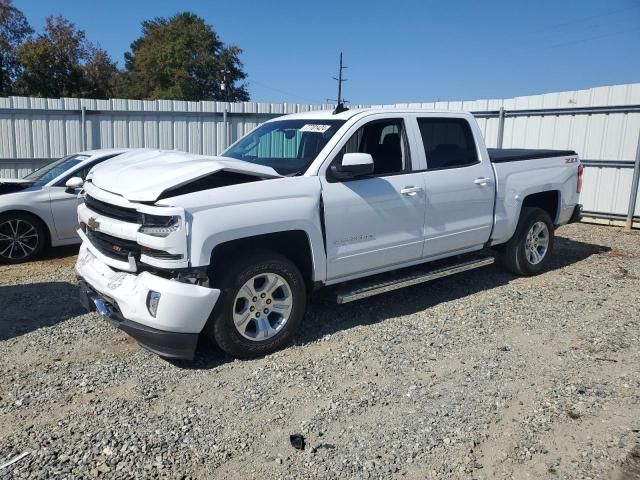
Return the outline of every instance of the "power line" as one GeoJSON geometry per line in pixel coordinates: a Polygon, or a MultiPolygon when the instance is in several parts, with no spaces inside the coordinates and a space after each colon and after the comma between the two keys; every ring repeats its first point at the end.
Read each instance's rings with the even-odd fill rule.
{"type": "Polygon", "coordinates": [[[510,53],[501,56],[504,59],[522,55],[543,50],[558,48],[570,45],[579,44],[603,38],[617,36],[640,31],[640,27],[628,30],[612,32],[594,36],[576,39],[549,45],[540,46],[534,49],[532,48],[526,48],[518,51],[514,50],[510,53]]]}
{"type": "Polygon", "coordinates": [[[259,81],[254,80],[250,80],[249,83],[253,83],[269,90],[277,92],[286,96],[296,98],[300,100],[304,100],[305,102],[312,103],[325,103],[318,100],[314,100],[289,92],[276,88],[259,81]]]}
{"type": "Polygon", "coordinates": [[[582,43],[602,38],[614,36],[621,35],[638,31],[640,31],[640,28],[636,28],[628,30],[613,32],[595,36],[569,41],[547,46],[541,48],[546,49],[560,47],[568,45],[582,43]]]}
{"type": "Polygon", "coordinates": [[[529,34],[542,32],[555,29],[559,27],[562,27],[594,19],[598,19],[609,16],[635,9],[640,8],[640,3],[626,8],[618,9],[614,10],[607,13],[603,13],[574,19],[564,22],[552,25],[550,25],[537,29],[525,32],[529,34]]]}

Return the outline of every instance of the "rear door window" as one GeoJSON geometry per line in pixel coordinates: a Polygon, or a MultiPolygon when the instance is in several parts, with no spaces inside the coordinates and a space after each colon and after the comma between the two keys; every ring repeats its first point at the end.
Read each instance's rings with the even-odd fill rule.
{"type": "Polygon", "coordinates": [[[436,170],[462,167],[479,163],[478,156],[473,135],[469,124],[466,120],[459,118],[417,118],[425,152],[428,170],[436,170]]]}

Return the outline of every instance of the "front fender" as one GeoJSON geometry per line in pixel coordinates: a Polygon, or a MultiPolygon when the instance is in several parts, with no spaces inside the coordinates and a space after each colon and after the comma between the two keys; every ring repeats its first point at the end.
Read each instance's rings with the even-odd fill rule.
{"type": "Polygon", "coordinates": [[[179,205],[187,210],[190,221],[189,241],[191,265],[195,267],[208,265],[214,248],[218,245],[227,242],[259,235],[297,230],[305,232],[309,241],[312,255],[314,281],[324,281],[326,276],[326,261],[322,231],[320,221],[320,184],[317,177],[291,177],[258,181],[190,194],[169,200],[172,204],[179,205]]]}

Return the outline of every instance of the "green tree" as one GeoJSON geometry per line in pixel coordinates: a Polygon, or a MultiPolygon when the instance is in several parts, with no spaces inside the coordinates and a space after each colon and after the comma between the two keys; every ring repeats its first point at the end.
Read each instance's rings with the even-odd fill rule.
{"type": "Polygon", "coordinates": [[[33,31],[23,13],[12,5],[12,0],[0,0],[0,96],[7,96],[11,94],[13,84],[20,71],[20,65],[17,52],[20,45],[30,36],[33,31]]]}
{"type": "Polygon", "coordinates": [[[240,101],[249,100],[246,84],[242,83],[246,76],[242,69],[243,65],[239,58],[242,51],[238,46],[226,46],[219,38],[215,31],[203,19],[192,13],[185,12],[177,14],[170,18],[157,18],[142,22],[142,36],[131,44],[131,52],[125,53],[125,68],[124,93],[133,98],[198,100],[219,100],[240,101]]]}
{"type": "Polygon", "coordinates": [[[64,18],[59,16],[47,18],[43,33],[24,42],[18,49],[18,58],[21,64],[21,71],[15,83],[15,91],[19,94],[54,98],[65,97],[106,98],[113,96],[119,73],[116,65],[104,50],[96,47],[87,40],[85,32],[64,18]]]}
{"type": "Polygon", "coordinates": [[[120,81],[120,73],[115,62],[113,62],[106,51],[92,46],[86,62],[83,67],[83,83],[82,96],[86,98],[93,98],[104,99],[113,97],[119,87],[120,81]]]}
{"type": "Polygon", "coordinates": [[[75,29],[74,24],[59,16],[47,18],[43,33],[21,45],[18,51],[19,59],[22,65],[22,71],[16,82],[16,91],[22,94],[46,97],[65,97],[78,96],[82,89],[83,83],[83,67],[82,62],[88,57],[88,46],[84,31],[75,29]]]}

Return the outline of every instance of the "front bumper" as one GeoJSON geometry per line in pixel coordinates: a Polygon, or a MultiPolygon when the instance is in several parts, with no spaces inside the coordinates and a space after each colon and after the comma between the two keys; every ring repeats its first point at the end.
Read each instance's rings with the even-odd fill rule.
{"type": "Polygon", "coordinates": [[[197,333],[182,333],[168,332],[150,327],[128,320],[121,315],[116,306],[103,297],[85,282],[82,279],[79,283],[80,291],[80,302],[89,312],[96,311],[104,318],[131,336],[144,348],[162,357],[176,359],[192,360],[194,356],[199,336],[197,333]]]}
{"type": "Polygon", "coordinates": [[[159,277],[148,272],[136,274],[113,270],[93,254],[85,242],[81,245],[75,270],[82,278],[81,299],[90,310],[97,309],[106,318],[128,333],[148,349],[163,356],[175,358],[189,358],[188,354],[193,355],[191,348],[205,325],[220,295],[220,290],[180,282],[159,277]],[[147,298],[150,291],[161,293],[156,315],[152,316],[147,307],[147,298]]]}

